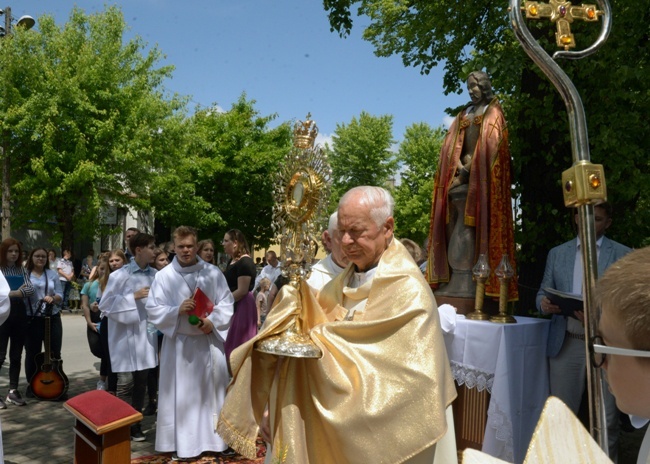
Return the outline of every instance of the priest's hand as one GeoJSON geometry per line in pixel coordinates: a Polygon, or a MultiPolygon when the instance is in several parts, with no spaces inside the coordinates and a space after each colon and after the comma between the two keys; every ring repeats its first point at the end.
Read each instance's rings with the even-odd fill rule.
{"type": "Polygon", "coordinates": [[[574,315],[583,325],[585,324],[584,311],[574,311],[574,315]]]}
{"type": "Polygon", "coordinates": [[[185,314],[191,311],[195,308],[196,303],[194,299],[190,298],[189,298],[185,300],[184,300],[179,307],[179,313],[181,314],[185,314]]]}
{"type": "Polygon", "coordinates": [[[561,311],[560,307],[552,303],[550,299],[546,297],[543,297],[541,301],[540,307],[543,314],[559,314],[562,312],[561,311]]]}
{"type": "Polygon", "coordinates": [[[199,318],[200,321],[197,327],[205,334],[209,334],[213,331],[214,327],[213,323],[207,318],[199,318]]]}

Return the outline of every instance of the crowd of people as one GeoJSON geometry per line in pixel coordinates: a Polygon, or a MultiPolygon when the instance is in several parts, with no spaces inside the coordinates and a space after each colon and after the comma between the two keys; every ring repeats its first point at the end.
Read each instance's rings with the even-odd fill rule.
{"type": "MultiPolygon", "coordinates": [[[[71,249],[63,248],[60,258],[55,250],[38,247],[27,253],[19,241],[9,237],[0,244],[0,269],[10,289],[8,294],[9,308],[5,322],[0,327],[0,369],[9,353],[9,382],[7,396],[0,399],[0,408],[7,408],[7,404],[26,405],[21,389],[27,398],[36,398],[29,384],[37,369],[34,356],[43,351],[45,340],[45,316],[50,317],[50,349],[53,361],[60,360],[63,340],[62,311],[72,311],[70,295],[73,286],[79,290],[81,313],[86,321],[86,333],[90,352],[101,361],[96,388],[116,395],[147,415],[159,413],[157,435],[159,450],[194,456],[205,450],[234,454],[213,431],[217,414],[230,378],[226,360],[233,349],[255,336],[268,310],[269,278],[279,276],[280,264],[274,251],[267,253],[263,262],[253,262],[246,238],[240,230],[232,229],[226,233],[221,244],[228,259],[224,266],[217,267],[215,243],[209,239],[199,241],[196,231],[188,226],[175,230],[173,241],[156,245],[155,238],[134,228],[125,230],[125,248],[100,253],[97,257],[91,249],[84,260],[75,262],[71,249]],[[180,297],[176,284],[154,285],[156,274],[165,268],[158,280],[184,282],[187,290],[181,290],[180,313],[184,314],[194,308],[195,292],[199,289],[215,304],[211,313],[202,314],[198,325],[189,324],[186,316],[179,325],[174,309],[168,314],[168,305],[180,297]],[[211,379],[204,393],[205,400],[214,404],[212,413],[200,413],[205,401],[198,401],[194,413],[184,404],[175,404],[175,381],[195,382],[201,378],[211,379]],[[177,440],[176,427],[194,427],[197,418],[207,432],[199,433],[198,450],[194,439],[177,440]],[[221,399],[210,400],[210,391],[221,390],[221,399]],[[19,380],[24,352],[25,385],[19,380]],[[166,407],[158,409],[159,396],[166,407]],[[169,368],[160,371],[160,361],[169,368]],[[218,360],[217,352],[223,352],[222,359],[218,360]]],[[[131,440],[146,440],[139,423],[131,427],[131,440]]]]}
{"type": "MultiPolygon", "coordinates": [[[[38,247],[24,255],[21,243],[11,238],[0,243],[0,268],[8,286],[6,298],[0,295],[0,368],[4,363],[9,346],[9,382],[7,396],[0,404],[26,405],[20,393],[21,357],[25,350],[26,397],[34,396],[28,385],[37,368],[33,357],[44,348],[44,315],[51,318],[51,357],[60,360],[63,335],[61,312],[66,310],[71,282],[82,278],[81,304],[90,352],[101,360],[97,388],[116,395],[147,415],[157,414],[155,450],[174,453],[176,460],[195,458],[205,452],[252,454],[258,432],[266,440],[268,453],[289,447],[292,462],[353,462],[359,458],[388,462],[431,463],[435,456],[455,456],[455,444],[449,445],[449,407],[456,394],[442,337],[436,303],[421,270],[423,255],[418,244],[393,237],[392,198],[386,190],[376,187],[357,187],[344,195],[321,238],[328,256],[313,266],[308,281],[309,297],[293,287],[279,293],[286,279],[276,253],[269,250],[262,263],[254,261],[245,235],[235,228],[225,233],[221,244],[228,259],[223,269],[215,264],[216,247],[212,240],[201,240],[193,227],[177,227],[171,244],[156,245],[155,237],[132,228],[125,232],[125,248],[87,257],[76,275],[70,250],[64,249],[59,259],[54,251],[38,247]],[[307,330],[324,353],[320,360],[282,359],[251,349],[258,338],[279,332],[296,315],[296,300],[310,311],[307,330]],[[376,431],[405,438],[397,442],[377,440],[376,431]],[[407,363],[397,352],[410,353],[407,363]],[[404,426],[417,432],[404,434],[404,426]]],[[[595,347],[602,367],[618,366],[618,356],[626,356],[626,369],[638,369],[640,382],[647,382],[648,310],[615,315],[611,293],[626,285],[627,267],[615,266],[617,283],[602,287],[599,297],[607,306],[595,347]],[[608,349],[605,343],[614,343],[621,348],[608,349]]],[[[575,409],[572,399],[563,393],[561,377],[576,371],[571,390],[581,393],[585,367],[584,351],[579,349],[581,314],[568,321],[541,291],[537,308],[562,323],[557,351],[551,354],[551,391],[575,409]]],[[[543,288],[550,287],[569,292],[582,286],[575,241],[550,253],[543,288]]],[[[604,207],[596,207],[600,267],[606,268],[631,250],[604,238],[612,213],[604,207]]],[[[647,418],[647,404],[630,400],[624,384],[610,378],[611,398],[625,412],[647,418]]],[[[139,423],[131,426],[131,440],[146,440],[139,423]]],[[[628,304],[632,308],[648,306],[641,294],[628,304]]],[[[638,268],[648,263],[637,259],[638,268]]]]}

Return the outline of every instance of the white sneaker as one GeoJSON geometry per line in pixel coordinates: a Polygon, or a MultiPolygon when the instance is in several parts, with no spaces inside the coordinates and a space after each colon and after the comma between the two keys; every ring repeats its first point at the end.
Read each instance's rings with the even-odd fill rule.
{"type": "Polygon", "coordinates": [[[100,380],[97,383],[97,390],[106,390],[106,383],[104,381],[100,380]]]}

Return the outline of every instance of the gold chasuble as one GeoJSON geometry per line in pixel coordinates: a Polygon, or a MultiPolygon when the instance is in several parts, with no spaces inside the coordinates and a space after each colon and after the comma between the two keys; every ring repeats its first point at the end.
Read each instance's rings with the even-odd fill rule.
{"type": "MultiPolygon", "coordinates": [[[[489,104],[484,113],[470,121],[465,115],[466,110],[461,111],[454,120],[443,142],[434,183],[430,229],[431,244],[428,257],[427,274],[429,283],[435,288],[441,283],[450,282],[450,272],[447,253],[448,240],[446,228],[450,218],[448,195],[462,152],[466,128],[471,124],[480,125],[480,134],[472,158],[468,183],[469,187],[463,221],[465,225],[475,227],[476,252],[475,261],[480,254],[486,254],[491,270],[497,268],[504,254],[508,254],[513,264],[515,256],[514,227],[512,213],[511,186],[511,165],[506,122],[498,99],[494,98],[489,104]]],[[[491,273],[485,285],[485,295],[496,297],[500,295],[500,285],[496,273],[491,273]]],[[[517,276],[509,280],[508,301],[518,300],[517,276]]]]}
{"type": "Polygon", "coordinates": [[[258,427],[267,403],[270,410],[273,455],[285,458],[281,462],[302,464],[367,462],[372,463],[401,463],[435,444],[446,432],[445,408],[457,397],[443,340],[436,304],[429,286],[401,243],[394,238],[381,258],[370,286],[365,307],[355,312],[351,320],[344,320],[349,313],[343,306],[343,289],[353,270],[352,265],[324,287],[316,299],[303,281],[299,292],[288,284],[283,287],[278,301],[268,316],[262,331],[256,337],[233,352],[231,362],[233,377],[218,424],[218,432],[234,449],[250,459],[255,457],[258,427]],[[283,331],[292,320],[300,303],[303,307],[303,326],[324,354],[321,359],[285,358],[280,363],[278,357],[253,350],[254,341],[283,331]]]}

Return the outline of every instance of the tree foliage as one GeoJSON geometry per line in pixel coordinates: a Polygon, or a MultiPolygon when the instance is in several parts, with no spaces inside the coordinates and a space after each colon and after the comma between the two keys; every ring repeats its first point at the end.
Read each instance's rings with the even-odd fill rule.
{"type": "Polygon", "coordinates": [[[148,208],[150,182],[164,163],[164,152],[160,150],[159,130],[184,104],[176,98],[164,99],[161,83],[172,71],[171,67],[155,67],[161,56],[155,46],[144,54],[144,44],[140,38],[124,41],[125,21],[119,9],[110,6],[104,12],[88,15],[78,8],[73,9],[68,22],[61,28],[56,26],[53,17],[46,15],[39,18],[39,31],[16,31],[16,39],[2,46],[10,49],[20,42],[28,64],[28,84],[12,82],[3,90],[10,94],[21,92],[20,84],[30,86],[19,107],[7,98],[2,108],[12,159],[16,205],[12,212],[17,224],[31,224],[48,230],[54,220],[55,240],[61,239],[64,246],[71,246],[74,237],[94,238],[102,228],[99,220],[101,207],[108,203],[148,208]]]}
{"type": "Polygon", "coordinates": [[[393,115],[374,116],[363,111],[358,119],[354,116],[349,124],[337,124],[333,137],[333,146],[327,150],[332,171],[332,194],[330,200],[332,212],[341,196],[350,188],[362,185],[385,186],[394,175],[397,167],[397,162],[391,149],[394,142],[392,134],[393,115]]]}
{"type": "Polygon", "coordinates": [[[400,183],[393,192],[395,207],[396,234],[402,238],[409,238],[422,246],[429,232],[429,225],[432,197],[434,174],[437,167],[442,143],[446,131],[443,127],[431,128],[427,123],[416,123],[406,128],[404,139],[400,144],[397,157],[401,166],[400,183]]]}
{"type": "Polygon", "coordinates": [[[203,235],[220,239],[224,232],[232,228],[240,229],[251,243],[261,246],[268,246],[273,237],[271,226],[272,209],[274,202],[272,187],[281,162],[291,148],[291,129],[288,122],[270,130],[269,125],[276,115],[260,116],[254,107],[255,102],[242,95],[228,112],[220,112],[213,108],[198,111],[186,121],[184,128],[186,139],[180,158],[174,161],[174,169],[167,169],[155,186],[153,197],[158,219],[169,225],[189,224],[196,225],[203,235]]]}
{"type": "MultiPolygon", "coordinates": [[[[433,0],[324,0],[332,29],[345,36],[351,28],[355,14],[370,17],[370,23],[363,33],[364,38],[372,43],[378,56],[401,55],[404,65],[419,67],[423,73],[444,62],[444,93],[458,92],[470,71],[483,68],[491,75],[493,86],[500,97],[509,123],[513,167],[520,214],[516,238],[521,247],[518,258],[520,265],[520,285],[528,287],[533,295],[540,283],[547,250],[574,235],[572,215],[563,205],[560,182],[562,172],[573,164],[565,105],[555,89],[524,53],[509,26],[507,3],[490,0],[467,0],[462,3],[433,0]]],[[[609,236],[630,246],[648,244],[650,233],[649,189],[648,185],[650,141],[642,122],[650,111],[650,94],[646,85],[650,52],[650,9],[624,0],[611,0],[614,27],[606,45],[594,55],[577,61],[560,63],[581,94],[587,117],[592,161],[605,166],[609,199],[614,205],[615,217],[609,236]]],[[[528,21],[528,28],[550,54],[556,50],[554,25],[547,21],[528,21]]],[[[585,48],[593,42],[600,31],[600,25],[573,21],[571,28],[579,48],[585,48]]],[[[522,304],[532,306],[533,300],[520,291],[522,304]]]]}

